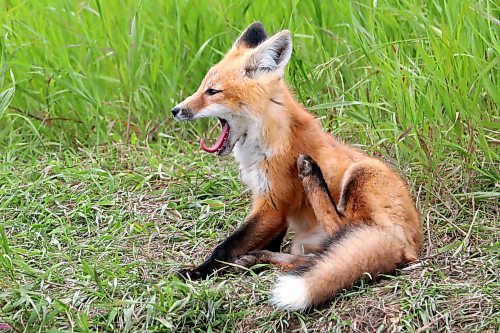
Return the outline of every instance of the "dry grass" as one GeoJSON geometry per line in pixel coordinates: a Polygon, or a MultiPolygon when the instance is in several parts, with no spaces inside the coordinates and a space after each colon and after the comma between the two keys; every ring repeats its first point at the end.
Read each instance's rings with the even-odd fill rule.
{"type": "MultiPolygon", "coordinates": [[[[235,228],[244,216],[250,199],[241,195],[233,165],[221,161],[200,172],[198,164],[205,156],[179,156],[185,160],[184,168],[164,164],[160,151],[124,146],[114,146],[65,154],[72,159],[61,160],[58,153],[46,155],[33,165],[4,171],[3,204],[1,211],[12,267],[2,264],[4,291],[0,295],[3,320],[20,330],[24,327],[43,327],[82,331],[100,329],[105,331],[148,330],[203,331],[207,330],[251,332],[272,331],[305,331],[398,332],[402,331],[435,332],[493,331],[498,325],[498,286],[497,233],[498,212],[490,208],[494,201],[482,200],[472,204],[471,199],[440,194],[440,199],[422,208],[426,240],[422,251],[423,259],[375,283],[362,283],[338,295],[332,302],[303,314],[274,311],[268,303],[268,291],[280,272],[272,268],[256,274],[233,273],[186,285],[172,277],[172,273],[184,266],[199,263],[222,238],[235,228]],[[51,165],[50,170],[40,171],[44,165],[51,165]],[[128,156],[117,160],[115,156],[128,156]]],[[[420,193],[420,202],[426,202],[423,189],[420,193]]]]}

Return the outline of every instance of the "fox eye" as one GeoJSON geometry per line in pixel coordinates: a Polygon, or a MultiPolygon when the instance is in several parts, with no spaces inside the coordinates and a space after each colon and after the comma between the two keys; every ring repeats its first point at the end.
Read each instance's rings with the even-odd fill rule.
{"type": "Polygon", "coordinates": [[[204,92],[208,95],[214,95],[221,92],[221,90],[219,90],[210,88],[208,89],[204,92]]]}

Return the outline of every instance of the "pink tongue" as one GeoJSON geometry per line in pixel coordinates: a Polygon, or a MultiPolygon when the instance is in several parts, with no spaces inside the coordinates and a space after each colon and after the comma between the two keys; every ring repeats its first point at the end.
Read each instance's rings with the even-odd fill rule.
{"type": "Polygon", "coordinates": [[[219,136],[215,144],[211,147],[210,148],[205,145],[204,140],[204,139],[200,140],[200,145],[203,150],[210,153],[213,153],[220,149],[224,142],[227,138],[229,133],[229,126],[228,122],[225,122],[223,126],[222,131],[219,136]]]}

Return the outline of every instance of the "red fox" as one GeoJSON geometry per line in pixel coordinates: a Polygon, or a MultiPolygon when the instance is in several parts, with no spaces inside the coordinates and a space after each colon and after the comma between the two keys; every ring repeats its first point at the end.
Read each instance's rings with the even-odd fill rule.
{"type": "Polygon", "coordinates": [[[349,287],[365,274],[375,277],[380,274],[393,272],[395,268],[418,258],[422,235],[420,218],[405,182],[386,164],[338,141],[323,131],[315,117],[296,101],[284,81],[284,72],[292,53],[292,41],[290,31],[284,30],[268,38],[261,23],[255,22],[246,29],[223,59],[210,69],[196,92],[171,110],[177,120],[190,120],[206,117],[217,117],[220,123],[221,133],[213,146],[207,147],[202,139],[200,143],[202,150],[222,156],[233,153],[239,165],[242,181],[252,190],[253,202],[251,212],[241,226],[214,249],[205,262],[193,269],[179,272],[183,278],[198,279],[206,277],[229,262],[249,267],[257,263],[272,263],[289,272],[279,279],[272,292],[271,302],[278,308],[293,310],[304,310],[327,300],[342,289],[349,287]],[[281,243],[288,229],[294,233],[290,254],[279,252],[281,243]]]}

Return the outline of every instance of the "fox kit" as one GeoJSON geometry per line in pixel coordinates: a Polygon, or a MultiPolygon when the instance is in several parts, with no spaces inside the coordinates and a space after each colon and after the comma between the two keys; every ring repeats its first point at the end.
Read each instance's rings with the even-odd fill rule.
{"type": "Polygon", "coordinates": [[[349,287],[367,273],[372,277],[391,272],[398,266],[417,259],[421,241],[420,219],[406,185],[397,174],[382,162],[338,141],[323,131],[315,117],[296,101],[284,81],[284,72],[292,52],[291,32],[284,30],[268,38],[261,23],[254,23],[247,28],[220,63],[211,68],[196,92],[171,110],[177,120],[190,120],[206,117],[217,117],[222,131],[214,145],[209,147],[201,140],[200,145],[203,150],[223,156],[233,153],[239,165],[242,180],[252,191],[253,201],[251,211],[243,223],[226,239],[215,248],[205,262],[193,269],[180,271],[181,276],[192,279],[204,278],[223,266],[223,262],[232,262],[249,267],[257,263],[272,263],[289,272],[279,278],[272,292],[272,303],[281,309],[302,310],[325,301],[341,290],[349,287]],[[288,230],[294,233],[290,254],[279,252],[282,240],[288,230]]]}

